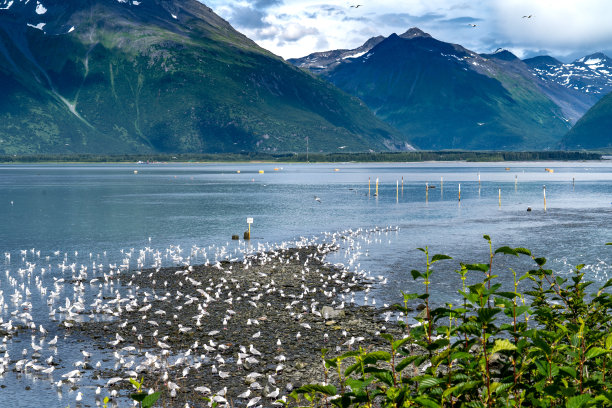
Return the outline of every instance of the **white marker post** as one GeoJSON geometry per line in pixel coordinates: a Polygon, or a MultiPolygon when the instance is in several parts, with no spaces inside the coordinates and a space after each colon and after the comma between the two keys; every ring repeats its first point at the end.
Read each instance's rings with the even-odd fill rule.
{"type": "Polygon", "coordinates": [[[250,240],[251,230],[251,224],[253,223],[253,219],[252,217],[248,217],[247,220],[248,227],[248,231],[244,233],[244,239],[246,239],[250,240]]]}

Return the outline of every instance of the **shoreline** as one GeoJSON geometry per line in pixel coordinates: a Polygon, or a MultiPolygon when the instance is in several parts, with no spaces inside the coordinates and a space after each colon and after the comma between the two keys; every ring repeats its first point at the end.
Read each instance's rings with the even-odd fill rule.
{"type": "Polygon", "coordinates": [[[114,316],[114,321],[74,323],[74,329],[93,340],[93,346],[100,349],[114,349],[116,370],[93,370],[93,376],[112,383],[106,393],[117,390],[119,396],[128,396],[131,389],[129,378],[144,378],[145,387],[161,392],[165,406],[204,406],[203,397],[216,397],[219,402],[243,407],[252,398],[260,397],[259,405],[268,406],[280,399],[286,399],[290,391],[304,384],[324,381],[321,348],[328,348],[331,356],[360,347],[382,349],[387,342],[379,336],[381,330],[396,336],[401,336],[401,328],[394,322],[385,322],[382,316],[388,309],[354,305],[350,302],[353,292],[368,291],[376,281],[338,268],[325,262],[325,255],[338,248],[321,244],[273,251],[247,256],[244,260],[233,262],[226,261],[211,265],[151,269],[117,275],[115,279],[128,280],[129,296],[98,300],[94,309],[82,313],[114,316]]]}

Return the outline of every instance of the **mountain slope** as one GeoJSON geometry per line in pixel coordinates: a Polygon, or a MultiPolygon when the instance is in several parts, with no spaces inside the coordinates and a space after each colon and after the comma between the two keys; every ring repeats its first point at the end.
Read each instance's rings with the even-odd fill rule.
{"type": "Polygon", "coordinates": [[[549,56],[540,56],[523,60],[533,71],[539,78],[546,82],[558,84],[568,89],[574,90],[591,97],[595,101],[612,91],[612,60],[603,53],[596,53],[578,59],[571,63],[565,64],[549,56]]]}
{"type": "Polygon", "coordinates": [[[519,70],[505,68],[503,59],[485,58],[460,46],[439,41],[415,28],[400,36],[393,34],[361,56],[343,60],[336,66],[323,72],[323,76],[342,89],[360,98],[382,119],[396,127],[418,147],[426,149],[538,149],[552,147],[568,130],[562,110],[544,94],[527,68],[519,70]]]}
{"type": "Polygon", "coordinates": [[[561,147],[569,149],[589,149],[612,148],[612,92],[605,96],[583,116],[561,141],[561,147]]]}
{"type": "Polygon", "coordinates": [[[347,150],[404,149],[409,147],[396,131],[373,116],[361,102],[329,84],[286,63],[236,31],[226,22],[196,0],[44,0],[38,1],[0,0],[0,85],[4,93],[0,100],[0,153],[73,152],[126,153],[153,151],[180,152],[306,151],[306,136],[313,151],[337,151],[338,146],[347,146],[347,150]]]}

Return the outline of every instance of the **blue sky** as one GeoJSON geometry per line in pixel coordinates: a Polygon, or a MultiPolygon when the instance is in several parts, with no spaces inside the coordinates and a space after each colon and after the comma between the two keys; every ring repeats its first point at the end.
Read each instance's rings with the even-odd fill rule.
{"type": "Polygon", "coordinates": [[[608,0],[365,0],[358,1],[334,0],[206,0],[205,3],[239,30],[265,48],[285,58],[301,57],[313,52],[342,48],[356,48],[370,37],[395,33],[401,34],[411,27],[418,27],[440,40],[459,44],[478,52],[491,52],[500,47],[508,49],[521,57],[548,54],[565,61],[599,51],[612,55],[612,1],[608,0]]]}

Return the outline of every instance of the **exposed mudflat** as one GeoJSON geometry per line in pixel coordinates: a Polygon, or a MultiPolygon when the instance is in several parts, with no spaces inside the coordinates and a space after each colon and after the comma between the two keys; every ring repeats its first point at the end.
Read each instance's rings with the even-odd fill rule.
{"type": "Polygon", "coordinates": [[[114,370],[91,367],[94,375],[109,379],[109,389],[103,391],[102,395],[115,388],[120,396],[128,396],[132,387],[127,379],[144,377],[146,388],[162,392],[160,407],[208,406],[203,397],[214,398],[222,404],[226,401],[235,406],[270,406],[290,393],[294,387],[324,380],[321,348],[328,348],[330,357],[355,348],[385,348],[385,342],[378,333],[382,330],[401,337],[400,328],[393,322],[385,323],[381,316],[386,310],[367,306],[355,306],[351,303],[352,293],[368,289],[373,281],[338,268],[325,262],[325,255],[336,248],[326,245],[319,245],[273,251],[250,256],[239,262],[222,262],[215,265],[165,268],[122,274],[122,283],[129,283],[112,298],[98,298],[88,313],[111,315],[113,321],[76,323],[73,329],[93,339],[97,348],[115,348],[115,361],[106,361],[114,370]]]}

